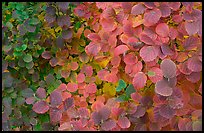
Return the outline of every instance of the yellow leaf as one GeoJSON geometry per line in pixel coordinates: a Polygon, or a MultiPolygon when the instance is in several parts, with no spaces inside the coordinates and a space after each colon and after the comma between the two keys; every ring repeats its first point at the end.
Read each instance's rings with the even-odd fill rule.
{"type": "Polygon", "coordinates": [[[184,36],[185,39],[189,37],[190,36],[184,36]]]}
{"type": "Polygon", "coordinates": [[[109,83],[105,83],[103,87],[103,93],[106,94],[110,95],[111,96],[115,96],[116,92],[115,86],[114,86],[109,83]]]}
{"type": "Polygon", "coordinates": [[[54,29],[48,29],[48,32],[53,36],[56,38],[54,29]]]}
{"type": "Polygon", "coordinates": [[[59,25],[55,30],[55,32],[63,31],[62,30],[62,29],[59,25]]]}
{"type": "Polygon", "coordinates": [[[97,63],[103,68],[105,68],[110,61],[111,59],[111,57],[107,57],[109,58],[106,58],[103,60],[97,63]]]}

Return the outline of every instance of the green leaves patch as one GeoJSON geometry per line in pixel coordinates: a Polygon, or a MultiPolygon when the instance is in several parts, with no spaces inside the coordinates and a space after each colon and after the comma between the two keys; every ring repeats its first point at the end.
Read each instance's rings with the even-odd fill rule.
{"type": "Polygon", "coordinates": [[[32,61],[32,55],[30,54],[26,54],[23,58],[24,61],[27,62],[27,63],[32,61]]]}

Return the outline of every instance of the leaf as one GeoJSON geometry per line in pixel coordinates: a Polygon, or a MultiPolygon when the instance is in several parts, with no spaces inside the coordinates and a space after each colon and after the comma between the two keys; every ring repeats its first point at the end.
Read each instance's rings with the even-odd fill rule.
{"type": "Polygon", "coordinates": [[[167,78],[172,78],[176,76],[176,66],[174,62],[172,60],[168,59],[165,59],[161,62],[160,67],[163,73],[163,76],[167,78]]]}
{"type": "Polygon", "coordinates": [[[43,114],[47,112],[49,109],[49,108],[48,104],[44,101],[39,101],[35,103],[32,108],[33,110],[34,111],[39,114],[43,114]]]}
{"type": "Polygon", "coordinates": [[[50,59],[51,57],[52,56],[50,51],[45,51],[42,53],[42,57],[45,59],[50,59]]]}
{"type": "Polygon", "coordinates": [[[135,90],[133,85],[132,84],[128,84],[130,85],[126,88],[125,92],[126,96],[131,97],[131,94],[137,91],[135,90]]]}
{"type": "Polygon", "coordinates": [[[74,100],[71,96],[71,98],[64,99],[66,100],[63,102],[65,112],[67,110],[74,105],[74,100]]]}
{"type": "Polygon", "coordinates": [[[62,97],[61,93],[57,91],[53,91],[50,95],[50,103],[52,107],[54,107],[60,105],[62,102],[62,97]]]}
{"type": "Polygon", "coordinates": [[[189,58],[187,62],[187,65],[188,69],[192,71],[193,72],[198,72],[202,71],[202,62],[197,58],[199,57],[194,56],[190,58],[189,58]]]}
{"type": "Polygon", "coordinates": [[[158,35],[162,37],[168,37],[169,33],[169,28],[167,24],[165,23],[161,23],[157,25],[155,30],[158,35]]]}
{"type": "Polygon", "coordinates": [[[199,25],[197,21],[191,22],[187,22],[186,20],[185,24],[185,28],[187,32],[189,35],[190,36],[194,35],[195,34],[199,31],[199,25]]]}
{"type": "Polygon", "coordinates": [[[133,6],[131,10],[131,14],[136,15],[143,14],[146,8],[145,7],[143,4],[137,4],[133,6]]]}
{"type": "Polygon", "coordinates": [[[37,18],[32,18],[29,20],[29,24],[32,25],[38,25],[36,24],[40,23],[39,19],[37,18]]]}
{"type": "Polygon", "coordinates": [[[101,124],[101,128],[106,131],[109,131],[116,127],[116,122],[114,120],[110,119],[101,124]]]}
{"type": "Polygon", "coordinates": [[[129,128],[131,124],[128,118],[126,117],[120,117],[118,120],[118,125],[122,128],[129,128]]]}
{"type": "Polygon", "coordinates": [[[30,54],[26,54],[23,58],[24,61],[28,63],[32,61],[32,55],[30,54]]]}
{"type": "Polygon", "coordinates": [[[129,100],[129,97],[126,95],[125,94],[118,96],[116,99],[116,101],[120,102],[124,102],[129,100]]]}
{"type": "Polygon", "coordinates": [[[173,89],[172,88],[168,86],[168,82],[167,81],[163,79],[164,80],[161,80],[155,84],[155,93],[156,93],[163,96],[168,96],[172,95],[173,91],[173,89]]]}
{"type": "Polygon", "coordinates": [[[70,30],[63,30],[62,33],[62,37],[64,40],[68,40],[72,38],[73,36],[73,32],[70,30]]]}
{"type": "Polygon", "coordinates": [[[77,62],[72,62],[70,63],[71,67],[71,70],[75,71],[76,70],[77,70],[79,66],[77,62]]]}
{"type": "Polygon", "coordinates": [[[133,86],[137,89],[140,89],[144,87],[146,83],[147,77],[146,76],[143,72],[140,72],[136,73],[134,77],[132,82],[133,86]]]}
{"type": "Polygon", "coordinates": [[[162,15],[161,11],[159,9],[155,8],[155,9],[145,12],[144,17],[144,25],[147,26],[151,26],[157,23],[162,15]]]}
{"type": "Polygon", "coordinates": [[[37,96],[37,97],[41,99],[46,98],[46,90],[43,88],[41,88],[39,87],[36,92],[37,96]]]}
{"type": "Polygon", "coordinates": [[[78,87],[78,84],[74,83],[68,83],[67,86],[67,90],[71,92],[73,92],[77,91],[78,87]]]}
{"type": "Polygon", "coordinates": [[[193,131],[202,131],[202,121],[198,120],[194,122],[193,123],[192,125],[193,131]]]}
{"type": "Polygon", "coordinates": [[[141,48],[140,53],[141,58],[146,62],[149,62],[155,60],[158,55],[158,50],[153,46],[145,46],[141,48]]]}
{"type": "Polygon", "coordinates": [[[119,92],[127,86],[127,85],[124,80],[120,79],[118,83],[118,85],[116,89],[116,92],[119,92]]]}
{"type": "Polygon", "coordinates": [[[97,87],[95,83],[89,83],[85,88],[85,90],[89,93],[96,93],[97,89],[97,87]]]}
{"type": "Polygon", "coordinates": [[[28,88],[27,89],[23,89],[21,92],[21,95],[26,98],[33,96],[34,93],[32,89],[28,88]]]}
{"type": "Polygon", "coordinates": [[[62,116],[62,114],[61,110],[60,110],[57,108],[50,108],[50,113],[49,111],[50,117],[50,121],[54,123],[55,123],[61,120],[62,116]]]}
{"type": "Polygon", "coordinates": [[[83,83],[85,80],[85,75],[83,73],[79,73],[77,77],[77,82],[79,83],[83,83]]]}
{"type": "Polygon", "coordinates": [[[149,77],[155,76],[156,75],[154,71],[148,71],[148,73],[147,73],[149,77]]]}
{"type": "Polygon", "coordinates": [[[118,46],[114,49],[114,56],[117,56],[124,53],[130,49],[125,45],[120,45],[118,46]]]}
{"type": "Polygon", "coordinates": [[[100,44],[92,42],[90,42],[89,45],[88,44],[85,48],[85,51],[87,55],[91,55],[96,56],[99,52],[101,49],[101,48],[100,44]]]}
{"type": "Polygon", "coordinates": [[[133,55],[135,54],[131,52],[132,53],[128,53],[128,54],[124,56],[124,62],[127,64],[131,64],[131,65],[135,64],[138,60],[137,56],[133,55]]]}
{"type": "Polygon", "coordinates": [[[163,79],[163,77],[162,70],[160,68],[156,67],[151,67],[148,72],[149,73],[147,73],[150,80],[154,83],[155,83],[163,79]]]}
{"type": "Polygon", "coordinates": [[[115,86],[111,85],[111,83],[105,83],[103,86],[103,93],[106,94],[110,95],[111,96],[115,96],[116,92],[115,86]]]}
{"type": "Polygon", "coordinates": [[[175,114],[177,112],[173,109],[169,107],[171,106],[167,105],[165,105],[165,104],[161,106],[159,111],[160,115],[168,119],[172,118],[175,114]]]}
{"type": "Polygon", "coordinates": [[[170,16],[171,12],[171,11],[170,7],[166,4],[165,3],[161,3],[159,8],[162,14],[162,17],[166,17],[170,16]]]}

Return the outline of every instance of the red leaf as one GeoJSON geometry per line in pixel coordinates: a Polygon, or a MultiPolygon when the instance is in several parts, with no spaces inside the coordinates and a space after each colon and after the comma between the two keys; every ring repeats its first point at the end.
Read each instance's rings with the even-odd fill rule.
{"type": "Polygon", "coordinates": [[[169,30],[169,36],[172,40],[176,38],[178,36],[178,32],[175,28],[171,27],[169,30]]]}
{"type": "Polygon", "coordinates": [[[174,11],[177,11],[180,7],[181,3],[179,2],[169,2],[168,4],[170,8],[174,11]]]}
{"type": "Polygon", "coordinates": [[[49,109],[49,104],[48,106],[47,102],[43,101],[39,101],[35,103],[32,108],[33,110],[34,111],[39,114],[43,114],[47,112],[49,109]]]}
{"type": "Polygon", "coordinates": [[[164,80],[161,80],[155,84],[155,93],[156,93],[162,96],[168,96],[172,95],[173,91],[173,89],[172,88],[168,86],[168,82],[167,81],[163,79],[164,80]]]}
{"type": "Polygon", "coordinates": [[[167,37],[169,34],[169,28],[167,24],[165,23],[161,23],[157,25],[155,31],[156,29],[156,33],[160,36],[163,37],[167,37]]]}
{"type": "Polygon", "coordinates": [[[186,50],[192,50],[196,48],[197,48],[197,47],[200,43],[200,41],[198,37],[190,36],[189,38],[185,39],[183,46],[186,50]]]}
{"type": "Polygon", "coordinates": [[[146,34],[145,33],[141,33],[139,37],[140,37],[140,40],[146,44],[150,45],[154,45],[154,41],[146,34]]]}
{"type": "Polygon", "coordinates": [[[163,73],[164,77],[168,78],[172,78],[176,76],[176,66],[174,62],[172,60],[168,59],[165,59],[161,62],[160,67],[163,73]]]}
{"type": "Polygon", "coordinates": [[[89,35],[86,37],[92,41],[96,42],[100,42],[101,38],[100,37],[97,33],[89,33],[91,34],[87,34],[89,35]]]}
{"type": "Polygon", "coordinates": [[[128,118],[126,117],[120,117],[118,120],[118,125],[122,128],[129,128],[131,124],[128,118]]]}
{"type": "Polygon", "coordinates": [[[143,72],[139,72],[136,74],[135,75],[132,82],[134,87],[137,89],[140,89],[144,87],[146,83],[147,78],[145,74],[143,72]]]}
{"type": "Polygon", "coordinates": [[[65,100],[63,103],[65,112],[67,110],[74,105],[74,100],[71,96],[70,98],[65,99],[65,100]]]}
{"type": "Polygon", "coordinates": [[[125,45],[120,45],[118,46],[114,49],[114,56],[117,56],[124,53],[130,49],[125,45]]]}
{"type": "Polygon", "coordinates": [[[107,7],[103,12],[103,17],[107,19],[111,19],[115,17],[116,14],[114,9],[111,7],[107,7]]]}
{"type": "Polygon", "coordinates": [[[158,55],[158,50],[153,46],[145,46],[141,48],[140,53],[141,58],[146,62],[149,62],[154,60],[154,58],[155,60],[158,55]]]}

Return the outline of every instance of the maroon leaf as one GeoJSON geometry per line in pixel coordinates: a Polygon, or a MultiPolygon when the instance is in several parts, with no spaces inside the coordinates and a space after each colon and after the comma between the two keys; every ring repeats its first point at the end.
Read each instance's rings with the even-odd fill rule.
{"type": "Polygon", "coordinates": [[[38,98],[42,98],[40,99],[46,98],[46,90],[43,88],[41,88],[39,87],[36,92],[38,98]]]}
{"type": "Polygon", "coordinates": [[[61,110],[60,110],[57,108],[50,108],[50,113],[49,111],[50,117],[50,121],[54,123],[55,123],[61,120],[62,116],[62,114],[61,110]]]}
{"type": "Polygon", "coordinates": [[[43,101],[39,101],[35,103],[32,108],[33,110],[34,111],[39,114],[43,114],[47,112],[49,110],[49,106],[48,106],[47,102],[43,101]]]}
{"type": "Polygon", "coordinates": [[[169,107],[171,106],[166,105],[162,105],[160,108],[159,112],[161,116],[162,116],[168,119],[172,118],[175,114],[177,112],[173,109],[169,107]]]}
{"type": "Polygon", "coordinates": [[[110,119],[101,124],[101,128],[106,131],[108,131],[116,127],[116,122],[114,120],[110,119]]]}
{"type": "Polygon", "coordinates": [[[60,105],[62,102],[62,97],[61,93],[57,91],[53,91],[50,95],[50,102],[52,107],[54,107],[60,105]]]}
{"type": "Polygon", "coordinates": [[[74,99],[72,98],[69,98],[65,99],[65,100],[63,103],[65,112],[67,110],[74,105],[74,99]]]}

